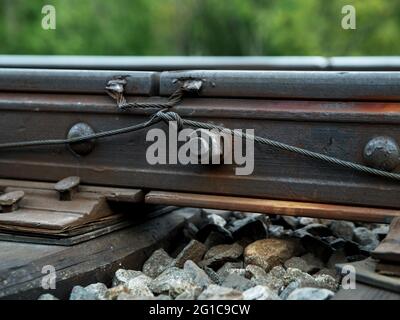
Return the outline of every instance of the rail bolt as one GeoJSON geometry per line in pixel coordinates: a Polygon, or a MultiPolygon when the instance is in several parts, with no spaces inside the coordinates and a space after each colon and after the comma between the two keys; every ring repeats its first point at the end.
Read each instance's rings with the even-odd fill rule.
{"type": "Polygon", "coordinates": [[[220,164],[224,154],[224,140],[222,135],[203,129],[198,129],[192,133],[189,137],[190,149],[190,156],[193,163],[210,164],[220,164]]]}
{"type": "MultiPolygon", "coordinates": [[[[73,126],[72,126],[67,135],[67,139],[79,138],[91,135],[95,133],[95,132],[88,124],[84,123],[78,123],[73,126]]],[[[93,140],[86,140],[88,141],[70,143],[69,146],[73,153],[83,156],[88,154],[93,150],[95,145],[95,141],[93,140]]]]}
{"type": "Polygon", "coordinates": [[[396,141],[392,138],[383,136],[379,136],[370,140],[365,146],[363,155],[366,163],[370,166],[374,168],[383,170],[388,171],[393,171],[400,163],[400,149],[396,141]]]}

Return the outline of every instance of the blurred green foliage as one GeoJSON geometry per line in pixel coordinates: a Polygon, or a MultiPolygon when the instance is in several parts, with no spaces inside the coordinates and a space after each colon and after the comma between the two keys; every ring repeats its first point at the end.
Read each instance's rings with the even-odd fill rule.
{"type": "Polygon", "coordinates": [[[110,0],[0,0],[0,54],[82,54],[105,55],[322,55],[326,56],[343,55],[400,55],[400,0],[110,0]],[[348,4],[355,5],[357,12],[357,30],[343,30],[341,26],[342,15],[341,8],[348,4]],[[42,30],[41,25],[42,16],[41,9],[46,4],[54,5],[57,13],[57,30],[42,30]]]}

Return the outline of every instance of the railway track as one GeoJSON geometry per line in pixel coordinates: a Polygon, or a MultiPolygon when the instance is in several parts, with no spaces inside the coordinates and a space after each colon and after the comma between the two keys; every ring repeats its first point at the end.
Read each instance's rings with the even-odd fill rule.
{"type": "MultiPolygon", "coordinates": [[[[25,247],[45,245],[38,250],[44,255],[54,246],[70,247],[71,261],[75,261],[78,248],[103,243],[98,239],[126,234],[126,228],[137,228],[126,216],[133,212],[147,217],[164,206],[185,206],[256,212],[269,214],[383,223],[389,223],[400,216],[398,194],[400,190],[400,133],[398,126],[400,121],[399,60],[366,59],[324,58],[293,59],[233,58],[180,59],[176,58],[86,58],[4,57],[0,58],[0,184],[1,192],[0,235],[3,245],[16,242],[24,253],[23,243],[31,243],[25,247]],[[255,133],[241,141],[242,161],[201,164],[201,156],[216,153],[219,160],[235,153],[240,146],[222,147],[216,141],[225,137],[228,129],[250,129],[255,133]],[[187,165],[173,159],[177,157],[169,147],[204,143],[204,136],[199,136],[207,126],[225,130],[209,133],[203,150],[197,146],[190,150],[189,160],[195,158],[200,162],[187,165]],[[165,162],[155,165],[146,157],[154,141],[148,138],[151,130],[165,133],[165,162]],[[176,136],[186,129],[193,130],[181,141],[170,135],[172,123],[177,126],[176,136]],[[249,174],[237,175],[237,169],[246,165],[251,162],[252,169],[249,174]]],[[[14,279],[14,283],[5,296],[17,295],[25,286],[14,279]]],[[[5,262],[3,276],[9,272],[10,265],[5,262]]],[[[25,281],[38,281],[39,277],[25,281]]]]}

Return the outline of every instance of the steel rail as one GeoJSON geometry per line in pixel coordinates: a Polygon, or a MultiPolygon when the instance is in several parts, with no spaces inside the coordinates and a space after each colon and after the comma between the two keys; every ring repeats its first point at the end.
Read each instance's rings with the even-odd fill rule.
{"type": "Polygon", "coordinates": [[[176,56],[172,57],[164,56],[81,56],[11,55],[0,55],[0,68],[35,68],[58,69],[107,70],[165,71],[178,70],[208,69],[229,70],[305,70],[378,71],[400,71],[400,56],[382,56],[338,57],[304,56],[247,56],[243,57],[235,56],[227,56],[223,57],[213,56],[176,56]]]}

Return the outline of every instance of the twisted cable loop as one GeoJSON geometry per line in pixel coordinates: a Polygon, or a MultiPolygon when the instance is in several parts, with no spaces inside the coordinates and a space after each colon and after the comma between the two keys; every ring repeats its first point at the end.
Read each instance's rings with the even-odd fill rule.
{"type": "Polygon", "coordinates": [[[181,102],[183,97],[183,89],[181,85],[176,91],[172,93],[167,102],[152,102],[148,103],[144,102],[127,102],[127,101],[124,95],[124,88],[127,82],[126,79],[118,78],[109,81],[106,87],[106,91],[110,97],[116,101],[117,105],[120,110],[126,110],[131,108],[142,109],[158,108],[159,109],[168,109],[173,107],[181,102]]]}
{"type": "Polygon", "coordinates": [[[170,112],[159,111],[154,115],[157,117],[161,119],[168,124],[170,121],[174,121],[176,122],[178,131],[182,130],[184,125],[184,121],[177,113],[169,111],[170,112]]]}

